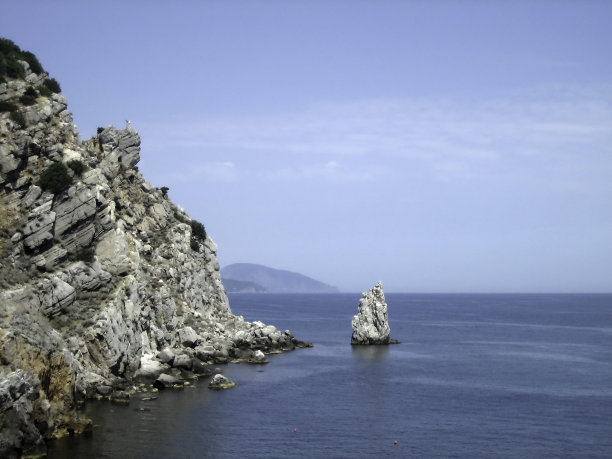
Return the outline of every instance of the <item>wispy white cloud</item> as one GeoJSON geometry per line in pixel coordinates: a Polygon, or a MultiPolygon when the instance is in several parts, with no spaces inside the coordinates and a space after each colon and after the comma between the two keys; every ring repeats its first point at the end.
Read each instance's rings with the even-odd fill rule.
{"type": "Polygon", "coordinates": [[[389,169],[380,165],[374,165],[366,167],[347,166],[345,162],[332,161],[325,162],[319,162],[303,166],[288,166],[263,170],[257,173],[257,177],[266,180],[289,180],[291,181],[303,179],[314,180],[324,180],[334,182],[358,182],[371,181],[390,173],[389,169]]]}
{"type": "Polygon", "coordinates": [[[235,164],[230,161],[225,161],[221,162],[208,162],[191,164],[187,167],[178,171],[172,173],[168,176],[172,181],[179,182],[188,182],[200,180],[205,180],[215,182],[234,182],[238,177],[235,164]]]}
{"type": "MultiPolygon", "coordinates": [[[[442,100],[420,99],[392,100],[368,100],[320,104],[290,113],[262,116],[255,114],[244,116],[209,116],[172,126],[169,135],[156,141],[166,147],[236,155],[256,155],[264,164],[270,157],[270,162],[260,175],[282,177],[357,179],[370,179],[374,172],[356,168],[350,159],[334,164],[320,157],[349,158],[409,158],[426,165],[442,177],[472,177],[481,173],[489,173],[502,162],[529,167],[530,161],[558,161],[562,158],[587,162],[589,157],[607,160],[607,167],[612,167],[612,158],[609,153],[612,142],[612,89],[604,88],[597,92],[580,91],[575,88],[550,88],[545,91],[511,94],[504,98],[475,100],[442,100]],[[288,158],[286,165],[271,161],[280,154],[308,160],[308,166],[298,166],[288,158]]],[[[205,174],[217,179],[235,178],[236,171],[221,164],[203,164],[187,174],[205,174]]]]}

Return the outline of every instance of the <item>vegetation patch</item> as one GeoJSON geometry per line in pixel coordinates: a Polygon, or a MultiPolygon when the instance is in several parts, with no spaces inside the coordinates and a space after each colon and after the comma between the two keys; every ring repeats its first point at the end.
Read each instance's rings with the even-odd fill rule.
{"type": "Polygon", "coordinates": [[[205,240],[207,236],[204,225],[196,220],[191,220],[190,224],[191,226],[192,232],[192,236],[199,240],[203,241],[205,240]]]}
{"type": "Polygon", "coordinates": [[[204,225],[196,220],[191,220],[190,224],[192,232],[192,235],[190,243],[191,248],[195,251],[199,251],[200,244],[204,242],[206,238],[206,233],[204,225]]]}
{"type": "Polygon", "coordinates": [[[14,122],[23,128],[24,127],[26,126],[26,122],[22,112],[18,110],[16,110],[11,112],[9,118],[14,122]]]}
{"type": "Polygon", "coordinates": [[[85,165],[82,161],[75,159],[71,160],[66,163],[69,168],[78,176],[81,176],[83,172],[87,171],[88,169],[87,165],[85,165]]]}
{"type": "Polygon", "coordinates": [[[78,261],[82,261],[86,263],[90,263],[94,261],[94,258],[95,252],[93,247],[89,247],[85,248],[80,248],[76,253],[76,258],[78,261]]]}
{"type": "MultiPolygon", "coordinates": [[[[5,82],[7,78],[25,79],[25,71],[24,66],[18,61],[24,61],[28,63],[31,71],[37,74],[45,73],[44,69],[36,56],[31,52],[22,50],[11,40],[4,38],[0,38],[0,82],[5,82]]],[[[59,83],[53,78],[47,78],[39,88],[40,94],[48,98],[52,93],[60,93],[61,89],[59,83]]],[[[22,102],[27,105],[31,105],[31,103],[22,102]]]]}
{"type": "Polygon", "coordinates": [[[13,103],[6,101],[0,101],[0,112],[14,112],[18,110],[18,107],[13,103]]]}
{"type": "Polygon", "coordinates": [[[178,212],[176,211],[174,211],[174,216],[176,220],[182,223],[186,223],[189,221],[185,217],[178,212]]]}
{"type": "Polygon", "coordinates": [[[27,106],[32,105],[36,103],[36,98],[38,97],[38,93],[37,92],[34,88],[30,86],[26,90],[24,94],[20,97],[20,102],[27,106]]]}
{"type": "Polygon", "coordinates": [[[44,73],[44,69],[34,54],[28,51],[21,51],[21,59],[25,61],[29,64],[31,71],[37,74],[44,73]]]}
{"type": "Polygon", "coordinates": [[[59,84],[55,78],[47,78],[43,83],[44,87],[48,88],[52,93],[59,93],[61,92],[61,88],[59,84]]]}
{"type": "Polygon", "coordinates": [[[38,184],[43,190],[47,190],[55,194],[60,192],[72,183],[72,179],[69,174],[66,166],[60,162],[54,163],[42,172],[39,179],[38,184]]]}
{"type": "Polygon", "coordinates": [[[42,85],[37,88],[40,95],[45,97],[49,97],[52,95],[52,91],[44,85],[42,85]]]}
{"type": "Polygon", "coordinates": [[[15,43],[8,39],[0,38],[0,75],[7,76],[11,78],[25,78],[25,71],[23,66],[17,61],[22,60],[27,62],[29,58],[15,43]]]}
{"type": "Polygon", "coordinates": [[[199,241],[194,237],[192,237],[190,241],[190,246],[193,251],[199,251],[200,245],[199,241]]]}

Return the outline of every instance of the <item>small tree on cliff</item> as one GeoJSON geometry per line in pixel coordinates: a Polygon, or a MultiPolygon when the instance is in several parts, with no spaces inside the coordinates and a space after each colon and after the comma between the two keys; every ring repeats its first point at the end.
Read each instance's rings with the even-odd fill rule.
{"type": "Polygon", "coordinates": [[[38,185],[44,190],[50,191],[55,195],[72,183],[72,179],[69,174],[67,167],[61,162],[55,162],[47,168],[41,173],[38,185]]]}
{"type": "Polygon", "coordinates": [[[192,250],[199,251],[200,243],[203,243],[207,237],[204,225],[196,220],[192,220],[190,223],[192,231],[191,246],[192,250]]]}

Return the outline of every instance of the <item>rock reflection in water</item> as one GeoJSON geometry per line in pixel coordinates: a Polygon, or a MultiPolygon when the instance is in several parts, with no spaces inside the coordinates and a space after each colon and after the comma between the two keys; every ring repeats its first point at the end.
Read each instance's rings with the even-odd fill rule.
{"type": "Polygon", "coordinates": [[[351,347],[353,356],[365,360],[381,360],[386,359],[389,353],[389,345],[352,345],[351,347]]]}

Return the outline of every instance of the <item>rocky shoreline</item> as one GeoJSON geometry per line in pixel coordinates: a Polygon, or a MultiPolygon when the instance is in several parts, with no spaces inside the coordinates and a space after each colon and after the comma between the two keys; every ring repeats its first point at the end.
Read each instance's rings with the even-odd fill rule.
{"type": "Polygon", "coordinates": [[[99,128],[96,136],[82,142],[57,83],[53,83],[32,54],[23,52],[9,40],[2,40],[0,51],[14,73],[0,76],[0,308],[0,458],[45,454],[45,439],[84,432],[92,425],[79,415],[79,406],[86,399],[107,398],[119,402],[127,400],[141,384],[174,385],[209,372],[208,365],[232,362],[266,363],[265,355],[310,345],[261,322],[248,322],[232,313],[219,273],[217,247],[201,224],[168,198],[167,189],[152,187],[139,172],[140,137],[129,123],[124,129],[99,128]]]}

